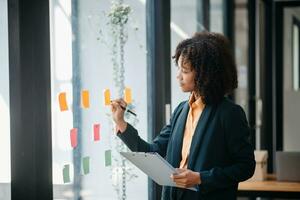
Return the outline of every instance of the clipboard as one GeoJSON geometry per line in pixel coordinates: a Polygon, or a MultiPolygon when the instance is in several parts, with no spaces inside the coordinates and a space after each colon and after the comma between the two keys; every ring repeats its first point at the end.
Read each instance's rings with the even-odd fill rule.
{"type": "MultiPolygon", "coordinates": [[[[143,152],[120,152],[120,154],[130,161],[132,163],[151,178],[153,180],[158,184],[162,186],[168,186],[177,187],[170,177],[171,174],[176,173],[176,171],[174,167],[170,164],[156,152],[151,152],[147,153],[143,152]]],[[[185,188],[191,190],[196,191],[198,190],[194,187],[190,188],[185,188]]]]}

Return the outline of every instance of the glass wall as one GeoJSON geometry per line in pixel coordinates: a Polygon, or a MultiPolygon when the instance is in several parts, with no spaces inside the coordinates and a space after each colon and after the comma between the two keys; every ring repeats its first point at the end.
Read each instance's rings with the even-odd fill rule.
{"type": "Polygon", "coordinates": [[[235,93],[235,101],[244,108],[244,110],[248,116],[248,50],[249,46],[248,41],[248,30],[249,28],[248,23],[248,19],[247,0],[235,0],[235,21],[234,25],[235,37],[235,55],[238,73],[238,87],[235,93]]]}
{"type": "Polygon", "coordinates": [[[148,198],[147,189],[147,177],[138,169],[120,156],[119,152],[128,150],[116,135],[110,113],[110,107],[104,103],[106,96],[108,100],[123,97],[125,86],[127,92],[125,96],[130,108],[137,113],[137,117],[126,114],[127,120],[137,128],[141,137],[147,140],[147,96],[146,61],[145,1],[126,0],[121,4],[117,1],[97,0],[50,0],[51,39],[51,60],[52,114],[53,168],[54,199],[83,199],[90,200],[135,199],[139,200],[148,198]]]}
{"type": "MultiPolygon", "coordinates": [[[[197,30],[197,11],[196,0],[185,1],[179,0],[172,0],[171,3],[171,55],[174,55],[177,44],[184,39],[192,36],[197,30]]],[[[171,68],[171,106],[173,111],[179,103],[183,101],[188,99],[190,93],[183,93],[180,88],[177,79],[176,80],[177,69],[172,59],[171,68]]]]}
{"type": "Polygon", "coordinates": [[[299,67],[300,69],[299,59],[300,55],[299,48],[300,40],[299,42],[300,16],[300,6],[294,7],[287,7],[283,9],[283,56],[283,89],[283,151],[293,151],[300,152],[300,146],[298,141],[300,140],[299,127],[300,129],[299,121],[300,103],[299,80],[299,67]]]}
{"type": "Polygon", "coordinates": [[[10,141],[10,120],[9,97],[9,69],[8,46],[8,29],[7,6],[7,0],[0,0],[0,42],[1,46],[0,51],[0,158],[1,162],[0,169],[0,200],[7,200],[11,199],[11,178],[10,141]]]}
{"type": "Polygon", "coordinates": [[[209,21],[210,23],[209,28],[210,26],[210,31],[213,32],[223,33],[224,31],[223,23],[224,21],[223,13],[224,4],[223,0],[210,0],[210,10],[209,15],[210,21],[209,21]]]}

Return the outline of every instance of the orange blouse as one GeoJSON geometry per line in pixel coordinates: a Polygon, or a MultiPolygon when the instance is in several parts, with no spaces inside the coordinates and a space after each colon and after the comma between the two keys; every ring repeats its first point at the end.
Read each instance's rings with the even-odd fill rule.
{"type": "Polygon", "coordinates": [[[188,158],[191,144],[192,140],[198,121],[205,106],[202,102],[200,98],[196,100],[195,97],[194,93],[192,93],[190,97],[189,102],[190,109],[187,118],[184,133],[182,148],[182,159],[180,163],[180,168],[187,168],[188,158]]]}

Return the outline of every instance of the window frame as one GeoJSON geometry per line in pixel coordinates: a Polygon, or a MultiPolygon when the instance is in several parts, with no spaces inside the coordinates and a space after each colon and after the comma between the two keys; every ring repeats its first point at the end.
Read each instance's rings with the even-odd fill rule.
{"type": "Polygon", "coordinates": [[[51,136],[51,112],[50,67],[50,43],[49,10],[49,1],[30,0],[26,1],[18,0],[8,0],[8,22],[9,44],[9,73],[10,95],[11,156],[11,200],[22,199],[38,199],[53,200],[52,183],[52,153],[51,149],[52,145],[51,136]]]}

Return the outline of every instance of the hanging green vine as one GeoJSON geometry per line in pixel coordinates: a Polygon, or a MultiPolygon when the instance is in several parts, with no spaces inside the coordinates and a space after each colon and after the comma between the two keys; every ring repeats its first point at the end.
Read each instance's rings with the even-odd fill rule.
{"type": "MultiPolygon", "coordinates": [[[[118,97],[122,99],[125,86],[125,69],[124,62],[125,58],[124,54],[125,50],[125,45],[128,39],[128,27],[129,17],[132,12],[131,6],[123,3],[123,0],[119,0],[117,1],[111,1],[111,6],[109,12],[105,15],[107,20],[106,25],[108,28],[108,35],[110,38],[109,43],[105,38],[102,30],[99,31],[100,36],[98,38],[101,42],[107,46],[110,52],[112,66],[113,68],[113,81],[118,93],[118,97]]],[[[132,179],[137,177],[137,175],[133,173],[133,168],[131,164],[124,158],[117,154],[113,156],[113,162],[111,167],[112,173],[112,180],[117,180],[113,184],[114,188],[117,193],[119,199],[123,200],[127,199],[126,190],[126,183],[132,179]]],[[[124,151],[128,151],[127,147],[120,141],[121,140],[114,135],[114,140],[116,145],[114,148],[118,152],[124,151]]],[[[128,122],[135,126],[138,122],[138,118],[134,117],[127,113],[125,113],[125,117],[128,122]]],[[[111,120],[111,114],[107,112],[107,115],[110,120],[110,124],[114,133],[114,126],[111,120]]],[[[135,104],[133,100],[133,103],[129,104],[127,108],[134,110],[135,108],[135,104]]],[[[139,29],[137,27],[133,30],[137,31],[139,29]]],[[[110,146],[113,148],[113,145],[110,146]]]]}

